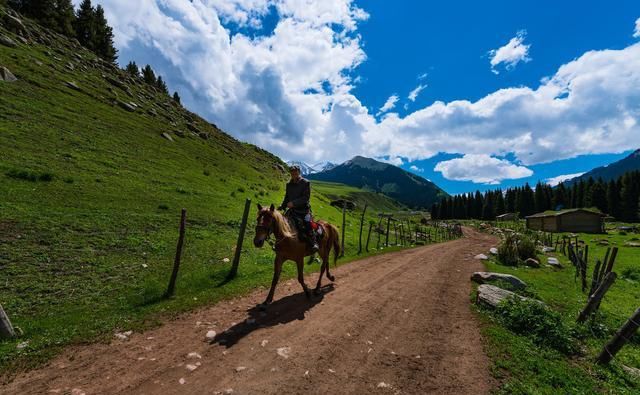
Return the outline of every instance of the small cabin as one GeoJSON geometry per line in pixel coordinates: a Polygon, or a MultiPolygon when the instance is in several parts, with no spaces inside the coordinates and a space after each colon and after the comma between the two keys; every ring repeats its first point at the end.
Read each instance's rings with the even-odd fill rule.
{"type": "Polygon", "coordinates": [[[570,210],[555,211],[540,213],[526,217],[526,225],[528,229],[550,232],[596,233],[604,233],[604,215],[597,212],[584,209],[568,209],[570,210]]]}
{"type": "Polygon", "coordinates": [[[496,216],[496,221],[514,221],[518,220],[518,215],[515,213],[507,213],[500,215],[496,216]]]}

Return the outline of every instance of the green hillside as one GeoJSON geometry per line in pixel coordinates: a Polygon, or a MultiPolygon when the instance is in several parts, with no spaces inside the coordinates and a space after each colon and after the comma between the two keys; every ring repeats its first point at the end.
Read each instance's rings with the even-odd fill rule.
{"type": "Polygon", "coordinates": [[[327,171],[308,175],[310,179],[340,183],[384,194],[410,207],[423,208],[429,208],[432,204],[449,195],[433,183],[423,178],[395,166],[368,158],[357,156],[327,171]]]}
{"type": "MultiPolygon", "coordinates": [[[[103,61],[74,42],[23,19],[25,32],[20,36],[0,25],[0,63],[18,78],[13,83],[0,80],[0,302],[16,326],[25,333],[18,339],[0,342],[0,373],[38,364],[67,344],[111,338],[115,329],[137,329],[156,322],[161,315],[173,314],[270,284],[273,254],[269,249],[256,250],[251,244],[255,210],[253,205],[238,278],[228,284],[224,281],[234,249],[245,198],[264,204],[281,202],[287,177],[283,161],[263,150],[236,140],[138,79],[103,61]],[[175,299],[162,300],[175,253],[181,207],[187,208],[186,240],[175,299]]],[[[328,204],[332,198],[346,193],[374,206],[369,217],[374,218],[377,211],[402,209],[391,200],[350,188],[341,191],[339,186],[315,187],[312,203],[316,216],[340,224],[341,212],[328,204]]],[[[360,212],[356,211],[347,216],[346,261],[354,257],[360,212]]],[[[285,266],[284,278],[294,275],[293,264],[285,266]]],[[[317,270],[317,264],[306,269],[317,270]]]]}

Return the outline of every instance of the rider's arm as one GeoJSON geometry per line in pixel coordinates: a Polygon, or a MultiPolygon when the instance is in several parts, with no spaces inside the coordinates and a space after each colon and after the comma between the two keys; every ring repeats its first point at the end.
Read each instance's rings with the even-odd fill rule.
{"type": "Polygon", "coordinates": [[[305,186],[304,190],[301,196],[293,200],[292,201],[293,204],[295,208],[306,208],[310,200],[310,195],[311,193],[310,188],[310,184],[308,181],[305,185],[305,186]]]}

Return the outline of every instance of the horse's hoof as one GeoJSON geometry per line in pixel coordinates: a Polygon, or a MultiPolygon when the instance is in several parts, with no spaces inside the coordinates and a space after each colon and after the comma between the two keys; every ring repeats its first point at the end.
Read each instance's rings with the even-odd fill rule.
{"type": "Polygon", "coordinates": [[[335,277],[333,275],[329,275],[331,276],[328,276],[329,280],[333,282],[335,281],[335,277]]]}
{"type": "Polygon", "coordinates": [[[264,302],[260,304],[257,305],[259,306],[257,306],[260,311],[266,311],[269,303],[265,302],[264,302]]]}

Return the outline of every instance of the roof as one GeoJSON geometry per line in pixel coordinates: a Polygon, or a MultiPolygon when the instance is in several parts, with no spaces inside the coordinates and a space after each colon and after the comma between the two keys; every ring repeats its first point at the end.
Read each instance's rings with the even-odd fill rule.
{"type": "Polygon", "coordinates": [[[596,215],[602,217],[606,216],[599,212],[581,208],[575,209],[568,209],[557,211],[548,211],[531,215],[525,218],[534,218],[551,217],[555,217],[563,215],[570,213],[581,212],[588,214],[596,215]]]}
{"type": "Polygon", "coordinates": [[[498,215],[497,218],[511,216],[515,216],[518,214],[514,213],[504,213],[506,214],[498,215]]]}

